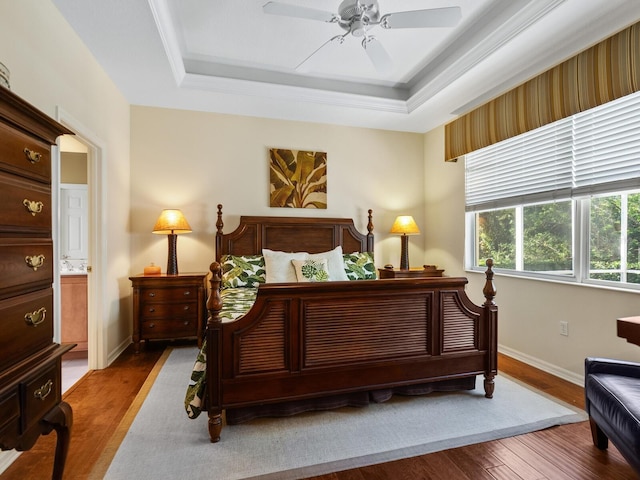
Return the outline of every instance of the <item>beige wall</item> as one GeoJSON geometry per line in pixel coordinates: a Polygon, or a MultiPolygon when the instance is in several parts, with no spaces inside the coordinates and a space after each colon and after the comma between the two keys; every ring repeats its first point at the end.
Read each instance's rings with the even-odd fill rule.
{"type": "MultiPolygon", "coordinates": [[[[355,218],[357,229],[366,233],[367,209],[373,209],[376,238],[376,264],[399,263],[400,238],[387,234],[396,215],[403,213],[412,214],[424,228],[423,171],[423,135],[247,117],[133,106],[131,120],[132,155],[131,188],[132,273],[141,272],[144,266],[152,262],[166,270],[167,237],[150,234],[154,223],[162,208],[181,208],[194,231],[178,238],[179,272],[206,271],[214,256],[214,240],[217,203],[224,204],[225,231],[230,232],[238,223],[240,215],[279,215],[335,216],[355,218]],[[327,210],[269,208],[268,151],[270,147],[324,151],[328,153],[328,206],[327,210]]],[[[422,265],[424,236],[411,237],[410,254],[414,265],[422,265]]]]}
{"type": "Polygon", "coordinates": [[[11,71],[11,90],[55,119],[58,107],[75,119],[104,145],[105,183],[108,207],[104,205],[105,238],[99,240],[105,246],[106,272],[93,272],[103,275],[106,280],[103,289],[103,307],[99,314],[104,325],[105,337],[101,349],[108,355],[113,355],[130,334],[130,309],[128,299],[131,290],[128,278],[130,263],[129,238],[129,111],[129,105],[52,3],[48,0],[22,0],[18,1],[0,0],[0,59],[11,71]]]}
{"type": "MultiPolygon", "coordinates": [[[[589,287],[530,280],[497,275],[494,282],[498,292],[496,299],[499,309],[499,342],[501,350],[547,370],[574,381],[581,381],[585,356],[605,356],[640,361],[640,348],[616,337],[616,317],[640,315],[640,294],[589,287]],[[569,321],[569,336],[560,336],[559,321],[569,321]]],[[[468,288],[470,297],[476,302],[483,302],[482,291],[485,275],[464,271],[464,162],[448,163],[443,161],[444,129],[440,128],[425,134],[425,187],[426,215],[434,229],[427,232],[425,256],[428,262],[439,264],[451,274],[468,275],[470,282],[468,288]]]]}

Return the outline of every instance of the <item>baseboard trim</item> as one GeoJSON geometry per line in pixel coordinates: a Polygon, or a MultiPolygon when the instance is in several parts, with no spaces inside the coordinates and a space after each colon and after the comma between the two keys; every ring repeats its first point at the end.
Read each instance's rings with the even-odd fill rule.
{"type": "Polygon", "coordinates": [[[21,452],[14,450],[9,450],[5,451],[0,451],[0,474],[2,474],[6,469],[10,467],[13,462],[20,456],[21,452]]]}
{"type": "Polygon", "coordinates": [[[132,342],[131,337],[127,337],[116,349],[112,350],[108,356],[107,361],[107,366],[117,359],[132,342]]]}
{"type": "Polygon", "coordinates": [[[584,386],[584,375],[580,375],[565,369],[560,368],[554,365],[529,355],[510,348],[500,344],[498,347],[499,352],[548,373],[579,386],[584,386]]]}

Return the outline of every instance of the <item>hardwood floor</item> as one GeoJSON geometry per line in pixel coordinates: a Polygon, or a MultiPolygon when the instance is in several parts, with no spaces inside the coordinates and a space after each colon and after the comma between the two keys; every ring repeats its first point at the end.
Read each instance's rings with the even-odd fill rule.
{"type": "MultiPolygon", "coordinates": [[[[428,479],[458,480],[507,479],[574,479],[578,480],[603,479],[633,479],[638,478],[612,444],[606,452],[599,451],[592,444],[588,421],[552,428],[520,436],[458,448],[407,459],[314,477],[314,480],[405,480],[428,479]]],[[[64,398],[74,409],[74,422],[65,475],[66,480],[87,479],[92,468],[165,347],[162,342],[153,342],[137,356],[130,347],[108,369],[90,372],[65,394],[64,398]]],[[[584,408],[584,396],[582,388],[547,374],[501,354],[499,361],[499,370],[579,408],[584,408]]],[[[33,449],[24,453],[0,476],[0,480],[50,478],[52,469],[55,433],[41,438],[33,449]]]]}

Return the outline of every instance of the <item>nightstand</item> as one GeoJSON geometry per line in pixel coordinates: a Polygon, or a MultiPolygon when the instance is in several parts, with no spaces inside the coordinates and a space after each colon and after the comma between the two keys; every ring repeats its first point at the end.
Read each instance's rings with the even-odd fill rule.
{"type": "Polygon", "coordinates": [[[386,266],[378,269],[378,275],[380,279],[401,278],[413,278],[436,277],[442,277],[444,270],[440,269],[432,265],[424,265],[423,268],[398,269],[396,268],[386,266]]]}
{"type": "Polygon", "coordinates": [[[174,275],[139,275],[131,277],[133,289],[133,338],[135,353],[139,352],[140,342],[159,339],[196,338],[200,347],[206,314],[205,282],[207,274],[201,273],[189,273],[174,275]]]}

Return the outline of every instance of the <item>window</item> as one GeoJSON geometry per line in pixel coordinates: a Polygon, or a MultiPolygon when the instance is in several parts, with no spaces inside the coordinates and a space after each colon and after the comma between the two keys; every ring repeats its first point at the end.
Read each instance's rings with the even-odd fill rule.
{"type": "Polygon", "coordinates": [[[636,93],[466,155],[467,268],[481,268],[487,258],[493,258],[495,269],[517,274],[593,283],[640,286],[640,93],[636,93]]]}

